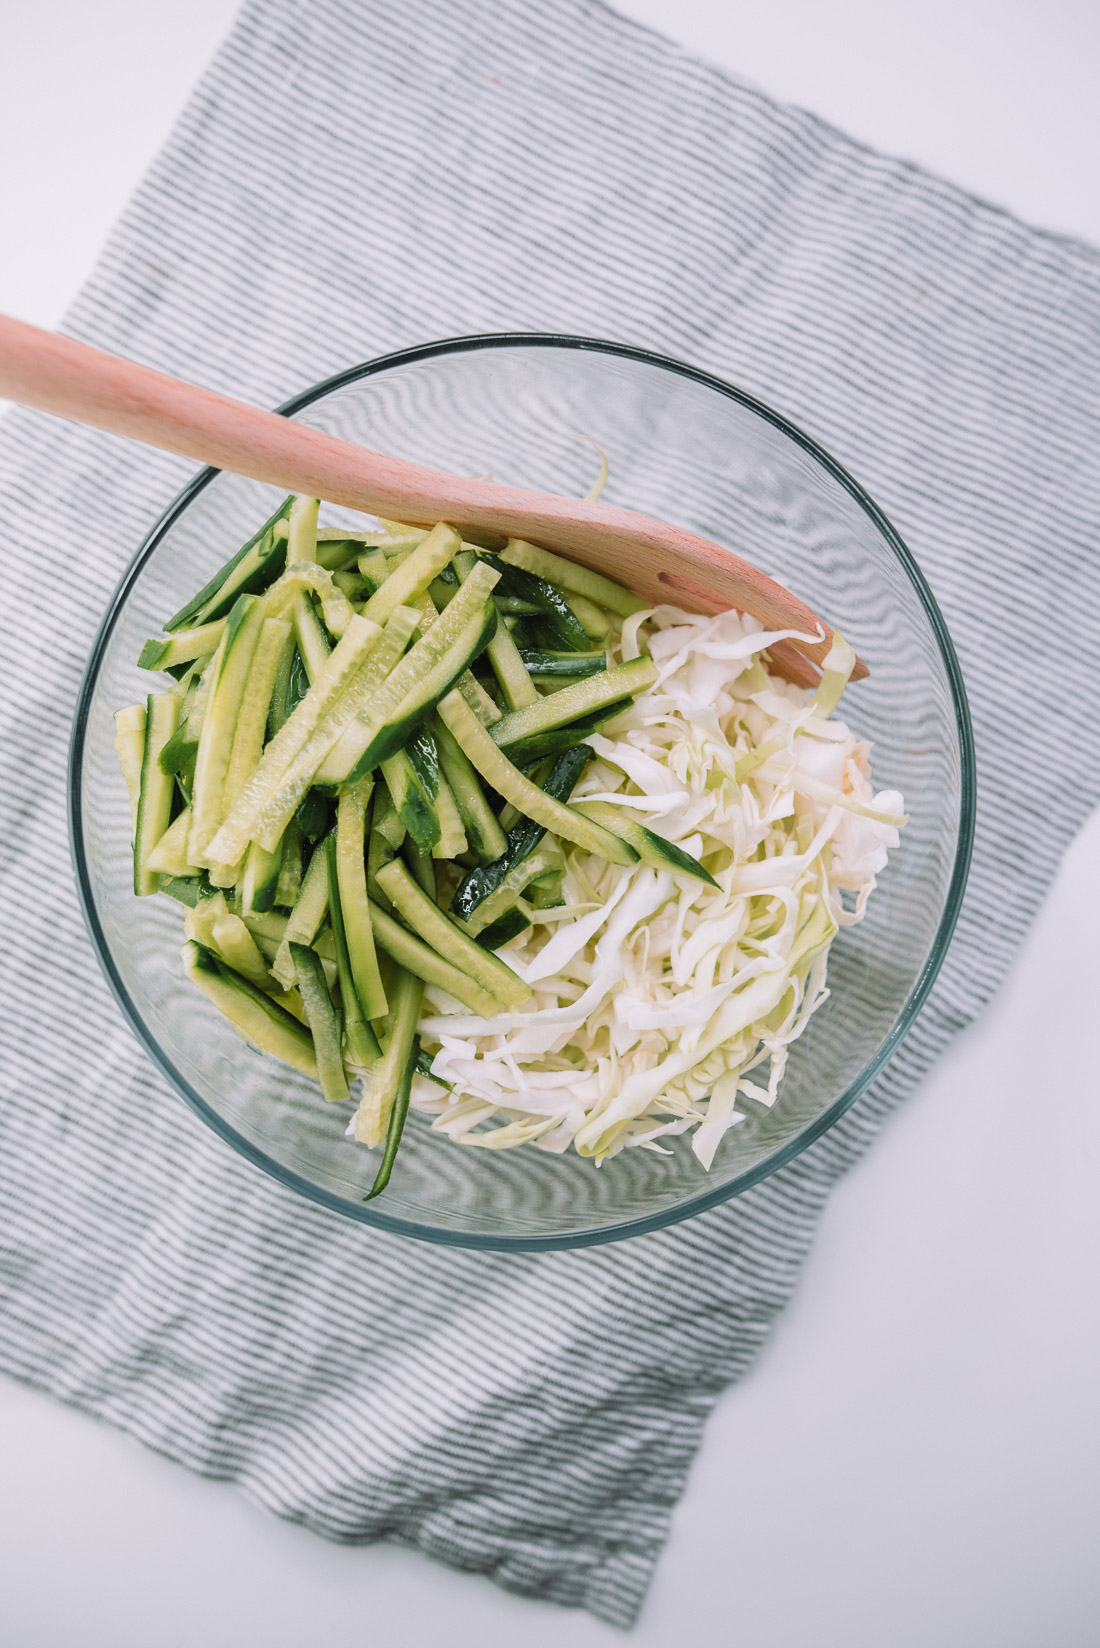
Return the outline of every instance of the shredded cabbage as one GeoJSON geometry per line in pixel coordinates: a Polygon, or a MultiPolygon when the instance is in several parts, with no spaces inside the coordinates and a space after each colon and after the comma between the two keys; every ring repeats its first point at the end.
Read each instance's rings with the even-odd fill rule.
{"type": "Polygon", "coordinates": [[[627,619],[616,653],[623,661],[647,651],[659,669],[656,683],[589,742],[596,754],[574,796],[610,802],[702,861],[718,886],[644,864],[619,868],[564,842],[564,909],[530,910],[534,925],[499,951],[535,992],[525,1009],[482,1020],[429,985],[420,1028],[434,1078],[416,1077],[411,1102],[452,1140],[487,1149],[532,1143],[554,1153],[572,1148],[598,1163],[630,1145],[662,1151],[661,1137],[692,1130],[692,1149],[707,1169],[725,1132],[742,1120],[738,1098],[774,1105],[792,1044],[827,997],[826,954],[839,929],[858,920],[906,820],[898,792],[873,793],[868,746],[832,715],[855,661],[851,649],[837,636],[815,694],[789,685],[767,670],[760,651],[791,633],[767,634],[754,619],[732,611],[708,618],[665,605],[627,619]]]}

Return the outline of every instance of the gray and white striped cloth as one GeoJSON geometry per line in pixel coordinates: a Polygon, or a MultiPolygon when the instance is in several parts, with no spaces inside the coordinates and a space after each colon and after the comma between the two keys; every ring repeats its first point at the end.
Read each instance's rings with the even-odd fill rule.
{"type": "Polygon", "coordinates": [[[522,1257],[430,1248],[356,1226],[299,1199],[233,1155],[165,1088],[121,1020],[86,941],[70,876],[64,822],[66,745],[79,676],[99,616],[133,548],[189,471],[184,463],[21,412],[0,427],[6,662],[2,731],[0,1117],[0,1369],[123,1428],[203,1474],[233,1479],[268,1508],[339,1540],[391,1539],[623,1625],[633,1618],[716,1394],[747,1367],[789,1295],[829,1188],[1001,979],[1067,843],[1100,789],[1096,672],[1100,625],[1100,256],[1090,247],[1034,231],[908,165],[868,152],[807,114],[779,106],[589,0],[249,0],[67,322],[80,337],[268,405],[344,365],[410,342],[487,329],[565,330],[637,342],[707,366],[793,417],[852,470],[894,519],[929,577],[958,643],[977,723],[982,808],[971,888],[952,954],[916,1029],[874,1089],[812,1150],[732,1204],[662,1233],[606,1248],[522,1257]],[[74,572],[65,604],[39,599],[42,562],[61,553],[74,572]]]}

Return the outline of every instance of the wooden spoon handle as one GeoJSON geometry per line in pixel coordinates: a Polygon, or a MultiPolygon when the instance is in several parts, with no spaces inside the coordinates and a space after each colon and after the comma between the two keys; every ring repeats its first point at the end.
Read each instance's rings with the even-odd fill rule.
{"type": "MultiPolygon", "coordinates": [[[[467,479],[373,452],[291,420],[8,317],[0,316],[0,396],[292,491],[416,525],[446,520],[457,526],[524,538],[561,550],[655,602],[668,601],[698,611],[719,611],[734,606],[755,616],[769,629],[797,629],[809,638],[791,643],[803,657],[821,662],[831,642],[831,631],[808,607],[745,560],[696,535],[646,516],[597,502],[570,499],[467,479]]],[[[859,663],[855,677],[868,673],[859,663]]]]}

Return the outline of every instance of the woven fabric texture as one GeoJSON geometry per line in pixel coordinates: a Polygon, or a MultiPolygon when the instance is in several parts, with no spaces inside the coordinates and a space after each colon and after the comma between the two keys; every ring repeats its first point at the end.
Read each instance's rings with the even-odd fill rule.
{"type": "Polygon", "coordinates": [[[1095,659],[1100,641],[1100,255],[1042,232],[743,86],[590,0],[249,0],[119,227],[67,324],[76,336],[267,405],[339,368],[401,345],[470,331],[558,329],[642,344],[710,368],[792,417],[858,476],[911,544],[956,637],[976,719],[981,797],[975,866],[957,939],[919,1024],[872,1091],[812,1150],[735,1202],[662,1233],[601,1249],[515,1257],[431,1248],[359,1227],[300,1200],[233,1155],[169,1092],[120,1018],[86,941],[67,860],[64,765],[74,699],[98,618],[136,545],[189,472],[189,465],[25,412],[0,425],[0,490],[7,681],[0,747],[0,969],[7,1008],[0,1023],[0,1369],[121,1427],[200,1473],[232,1480],[273,1511],[340,1540],[399,1539],[452,1564],[626,1625],[635,1615],[715,1397],[747,1368],[790,1294],[830,1187],[1002,978],[1066,845],[1100,789],[1095,659]],[[43,599],[43,565],[65,558],[64,600],[43,599]]]}

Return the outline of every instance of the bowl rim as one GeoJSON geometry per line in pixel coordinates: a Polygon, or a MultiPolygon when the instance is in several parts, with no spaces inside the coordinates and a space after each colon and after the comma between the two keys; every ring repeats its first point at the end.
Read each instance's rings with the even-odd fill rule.
{"type": "Polygon", "coordinates": [[[805,1151],[861,1097],[900,1046],[926,1002],[944,960],[960,914],[972,855],[976,813],[976,764],[972,723],[959,661],[941,611],[913,555],[887,517],[855,479],[810,436],[754,396],[703,369],[638,346],[565,333],[517,331],[463,335],[391,351],[331,375],[282,403],[275,411],[289,417],[343,387],[384,371],[451,354],[502,348],[576,349],[627,359],[689,379],[732,400],[784,434],[832,477],[868,516],[912,585],[936,640],[952,696],[960,762],[959,815],[955,856],[942,914],[924,964],[889,1032],[856,1078],[818,1116],[772,1154],[721,1185],[704,1186],[696,1195],[673,1207],[583,1231],[522,1235],[449,1231],[390,1214],[370,1203],[352,1202],[302,1177],[248,1140],[207,1103],[167,1058],[132,1000],[116,966],[96,908],[88,864],[82,819],[83,759],[93,691],[108,642],[138,575],[177,519],[221,471],[206,465],[176,495],[142,541],[110,600],[90,651],[78,696],[69,751],[68,811],[71,853],[82,912],[100,967],[135,1035],[179,1095],[213,1131],[250,1162],[311,1201],[367,1226],[443,1245],[491,1251],[546,1251],[603,1244],[656,1231],[719,1206],[775,1173],[805,1151]]]}

